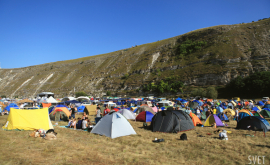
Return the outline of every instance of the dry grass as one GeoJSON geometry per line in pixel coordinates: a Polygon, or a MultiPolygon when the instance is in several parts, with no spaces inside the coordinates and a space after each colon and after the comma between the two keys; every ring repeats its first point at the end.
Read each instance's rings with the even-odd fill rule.
{"type": "MultiPolygon", "coordinates": [[[[249,164],[248,155],[258,155],[265,156],[265,165],[270,163],[269,149],[270,147],[269,132],[265,139],[262,132],[257,133],[255,137],[246,137],[245,134],[254,134],[254,131],[239,130],[235,130],[236,125],[236,121],[231,121],[227,130],[233,132],[229,135],[229,141],[222,141],[215,138],[219,136],[213,132],[216,128],[204,127],[197,127],[194,130],[186,132],[188,137],[188,141],[179,141],[180,133],[176,134],[162,133],[155,133],[142,128],[143,123],[131,121],[130,122],[138,135],[128,136],[112,139],[102,136],[96,135],[83,131],[77,131],[56,126],[54,130],[58,133],[56,141],[47,141],[40,138],[27,137],[30,131],[8,131],[0,130],[0,142],[1,146],[0,157],[0,164],[201,164],[249,164]],[[152,143],[153,138],[162,138],[166,141],[162,143],[152,143]],[[206,137],[197,137],[198,134],[206,137]],[[211,133],[214,135],[206,135],[206,133],[211,133]]],[[[5,123],[7,116],[0,116],[0,123],[1,127],[5,123]]],[[[59,125],[66,125],[66,122],[59,122],[59,125]]]]}

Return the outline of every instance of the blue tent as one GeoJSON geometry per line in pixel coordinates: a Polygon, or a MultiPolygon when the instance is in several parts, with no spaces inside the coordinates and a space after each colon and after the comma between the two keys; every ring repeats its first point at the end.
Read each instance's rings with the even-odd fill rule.
{"type": "Polygon", "coordinates": [[[261,101],[260,100],[257,104],[257,105],[262,106],[264,106],[264,103],[261,101]]]}
{"type": "Polygon", "coordinates": [[[229,120],[227,116],[225,115],[227,114],[218,113],[217,115],[221,120],[222,121],[228,121],[229,120]]]}
{"type": "Polygon", "coordinates": [[[77,107],[77,111],[80,112],[84,112],[85,106],[81,105],[82,106],[77,107]]]}
{"type": "Polygon", "coordinates": [[[266,108],[270,109],[270,104],[266,104],[263,108],[266,108]]]}
{"type": "Polygon", "coordinates": [[[181,101],[183,100],[179,97],[175,100],[180,101],[181,101]]]}
{"type": "Polygon", "coordinates": [[[252,109],[252,110],[257,112],[259,109],[258,107],[254,106],[252,109]]]}
{"type": "Polygon", "coordinates": [[[249,116],[253,116],[253,114],[251,113],[249,114],[244,112],[241,112],[240,111],[239,116],[237,120],[238,121],[239,121],[243,118],[249,116]]]}
{"type": "Polygon", "coordinates": [[[10,109],[11,108],[19,109],[18,105],[14,103],[11,103],[4,109],[7,110],[9,113],[10,109]]]}
{"type": "Polygon", "coordinates": [[[224,109],[222,107],[218,106],[217,109],[218,112],[222,113],[224,109]]]}
{"type": "Polygon", "coordinates": [[[265,110],[270,111],[270,109],[268,108],[262,108],[265,110]]]}

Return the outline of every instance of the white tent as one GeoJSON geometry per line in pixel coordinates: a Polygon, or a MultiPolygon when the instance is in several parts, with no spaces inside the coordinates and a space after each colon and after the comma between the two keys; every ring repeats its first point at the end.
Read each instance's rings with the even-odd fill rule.
{"type": "Polygon", "coordinates": [[[100,120],[97,124],[92,130],[91,133],[102,135],[112,138],[115,138],[123,136],[127,136],[132,134],[136,134],[135,130],[133,128],[128,121],[124,116],[117,112],[113,112],[108,114],[102,118],[100,120]]]}
{"type": "Polygon", "coordinates": [[[134,119],[134,121],[136,117],[135,114],[131,111],[127,109],[122,109],[117,112],[119,113],[126,117],[126,119],[134,119]]]}
{"type": "Polygon", "coordinates": [[[44,103],[58,103],[58,101],[56,100],[51,96],[47,99],[46,100],[44,103]]]}

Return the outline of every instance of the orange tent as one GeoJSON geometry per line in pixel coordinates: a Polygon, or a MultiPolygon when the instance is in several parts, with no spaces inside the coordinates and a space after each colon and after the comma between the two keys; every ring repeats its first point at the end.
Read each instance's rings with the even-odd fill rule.
{"type": "Polygon", "coordinates": [[[43,108],[48,107],[52,106],[51,105],[51,103],[42,103],[43,108]]]}
{"type": "Polygon", "coordinates": [[[2,108],[3,110],[6,106],[4,103],[0,102],[1,106],[2,104],[2,108]]]}
{"type": "Polygon", "coordinates": [[[61,111],[62,111],[69,117],[71,114],[67,108],[65,107],[58,107],[54,108],[54,110],[49,114],[54,114],[54,112],[61,111]]]}
{"type": "Polygon", "coordinates": [[[193,113],[191,111],[190,114],[189,114],[192,119],[192,121],[194,125],[195,126],[199,124],[203,125],[202,124],[201,120],[193,113]]]}

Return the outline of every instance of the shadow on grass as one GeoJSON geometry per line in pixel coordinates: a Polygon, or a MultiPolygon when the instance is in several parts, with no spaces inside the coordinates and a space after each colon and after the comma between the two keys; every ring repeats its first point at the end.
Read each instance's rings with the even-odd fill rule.
{"type": "Polygon", "coordinates": [[[255,146],[262,147],[270,148],[270,146],[266,145],[257,145],[255,146]]]}
{"type": "Polygon", "coordinates": [[[138,128],[147,130],[151,130],[151,127],[149,126],[141,126],[143,127],[138,127],[138,128]]]}

